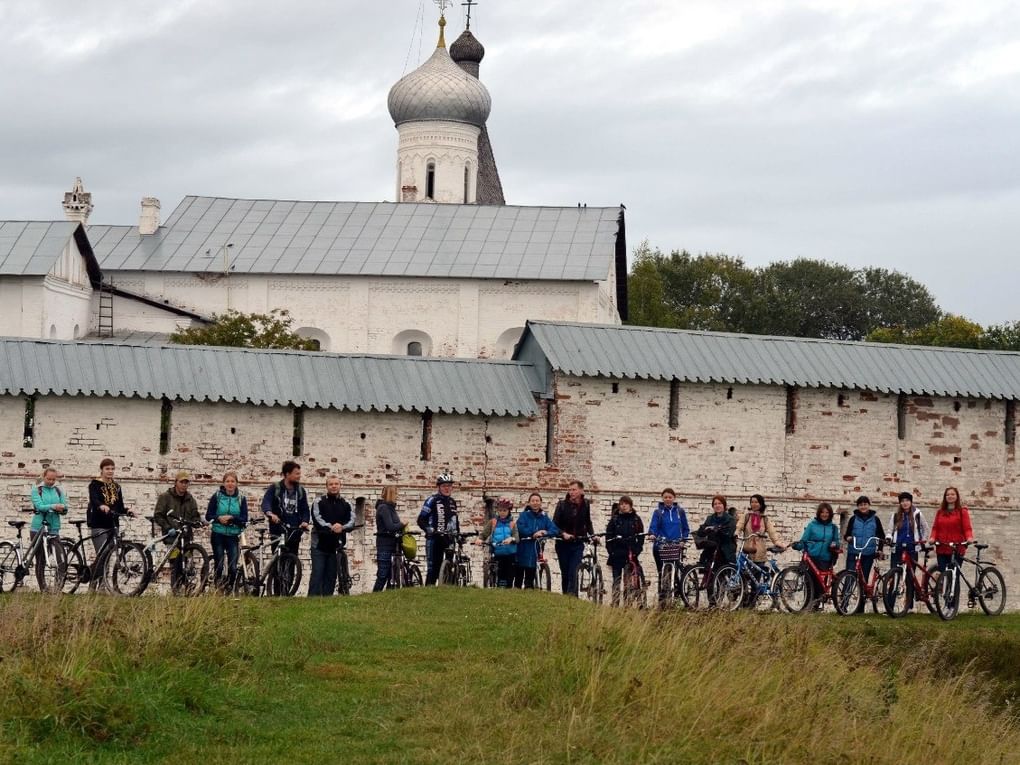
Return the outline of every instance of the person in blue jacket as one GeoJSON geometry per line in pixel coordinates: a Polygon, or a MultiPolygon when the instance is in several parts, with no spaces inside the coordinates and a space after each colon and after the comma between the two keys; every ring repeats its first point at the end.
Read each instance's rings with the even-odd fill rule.
{"type": "Polygon", "coordinates": [[[500,588],[511,588],[515,577],[515,563],[517,548],[520,537],[516,522],[512,516],[512,502],[507,498],[500,498],[496,504],[496,515],[483,526],[477,541],[479,545],[487,541],[491,546],[492,553],[496,560],[497,569],[496,576],[496,586],[500,588]]]}
{"type": "Polygon", "coordinates": [[[427,564],[426,586],[436,585],[443,559],[452,542],[452,537],[459,533],[458,503],[452,496],[453,476],[445,472],[436,477],[437,492],[425,500],[417,520],[419,527],[425,532],[427,564]]]}
{"type": "MultiPolygon", "coordinates": [[[[41,483],[32,488],[31,497],[32,504],[35,511],[30,528],[30,541],[34,541],[38,534],[42,532],[44,520],[48,526],[48,534],[58,534],[61,526],[60,516],[66,514],[68,507],[67,497],[61,488],[57,485],[58,471],[52,467],[47,467],[43,473],[41,483]]],[[[41,549],[35,558],[36,564],[36,574],[41,587],[45,577],[45,557],[41,549]]]]}
{"type": "Polygon", "coordinates": [[[214,559],[214,575],[217,585],[231,587],[235,581],[240,549],[239,537],[248,522],[248,507],[246,497],[239,492],[237,473],[229,470],[223,477],[221,487],[210,497],[205,518],[211,525],[211,543],[214,559]],[[224,572],[224,561],[226,561],[226,571],[224,572]]]}
{"type": "MultiPolygon", "coordinates": [[[[831,569],[839,552],[840,542],[839,525],[833,522],[833,510],[831,505],[825,501],[818,505],[815,518],[809,522],[804,531],[801,540],[793,544],[793,549],[806,551],[809,557],[818,569],[823,571],[831,569]]],[[[813,575],[808,577],[815,591],[815,599],[821,598],[822,593],[818,591],[818,583],[813,575]]]]}
{"type": "Polygon", "coordinates": [[[517,520],[517,527],[520,538],[516,555],[516,570],[514,582],[514,588],[534,589],[536,585],[536,574],[538,553],[536,540],[560,535],[559,529],[548,514],[544,512],[542,496],[534,491],[529,497],[527,506],[520,514],[517,520]]]}
{"type": "Polygon", "coordinates": [[[303,531],[309,529],[310,519],[310,508],[307,492],[301,484],[301,466],[295,462],[287,460],[282,464],[282,480],[270,485],[265,492],[261,505],[262,511],[269,521],[270,535],[279,536],[285,533],[284,525],[300,529],[286,540],[286,549],[297,555],[303,531]]]}
{"type": "Polygon", "coordinates": [[[648,539],[653,541],[652,553],[657,572],[661,576],[662,564],[659,549],[663,542],[680,542],[688,540],[690,536],[690,528],[685,509],[676,502],[676,492],[671,488],[665,488],[661,494],[661,499],[652,515],[648,530],[648,539]]]}

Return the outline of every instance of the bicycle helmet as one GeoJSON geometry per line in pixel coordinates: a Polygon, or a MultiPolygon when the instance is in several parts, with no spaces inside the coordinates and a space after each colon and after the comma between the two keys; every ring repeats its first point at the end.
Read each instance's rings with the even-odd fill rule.
{"type": "Polygon", "coordinates": [[[443,472],[438,475],[436,479],[436,484],[439,485],[446,484],[450,484],[455,483],[451,474],[447,472],[443,472]]]}

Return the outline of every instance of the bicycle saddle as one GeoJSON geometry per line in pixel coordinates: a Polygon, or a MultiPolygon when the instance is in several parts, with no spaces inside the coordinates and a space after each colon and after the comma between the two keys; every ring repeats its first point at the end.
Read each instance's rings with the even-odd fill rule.
{"type": "Polygon", "coordinates": [[[76,527],[80,528],[84,525],[88,522],[85,520],[73,520],[75,521],[70,521],[70,524],[76,527]]]}
{"type": "Polygon", "coordinates": [[[770,553],[776,555],[784,552],[784,548],[774,546],[770,546],[766,551],[770,553]]]}
{"type": "Polygon", "coordinates": [[[155,523],[155,519],[154,516],[144,516],[145,520],[149,521],[151,523],[155,523]]]}
{"type": "Polygon", "coordinates": [[[19,530],[25,526],[27,522],[25,521],[8,521],[8,525],[15,528],[19,530]]]}
{"type": "Polygon", "coordinates": [[[987,544],[975,544],[974,547],[978,550],[983,550],[988,548],[990,546],[987,544]]]}

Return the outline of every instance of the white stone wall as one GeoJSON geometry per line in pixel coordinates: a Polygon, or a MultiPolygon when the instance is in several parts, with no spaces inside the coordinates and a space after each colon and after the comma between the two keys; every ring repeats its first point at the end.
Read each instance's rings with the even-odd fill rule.
{"type": "Polygon", "coordinates": [[[48,275],[44,277],[0,277],[0,336],[26,337],[44,339],[70,340],[85,335],[90,331],[92,290],[85,267],[85,263],[74,240],[70,239],[48,275]]]}
{"type": "MultiPolygon", "coordinates": [[[[226,312],[228,306],[244,313],[263,313],[276,308],[286,308],[294,318],[293,327],[319,339],[324,350],[341,353],[405,354],[406,338],[414,333],[426,335],[433,357],[508,357],[514,346],[510,339],[529,319],[584,322],[604,321],[603,283],[532,281],[506,283],[497,280],[376,277],[237,275],[230,276],[148,272],[108,272],[120,288],[166,297],[176,305],[207,315],[226,312]]],[[[114,326],[119,333],[127,330],[170,332],[189,320],[134,301],[117,298],[114,307],[114,326]]]]}
{"type": "Polygon", "coordinates": [[[434,201],[438,203],[471,204],[475,203],[477,188],[479,127],[462,123],[432,120],[427,122],[411,122],[398,125],[398,171],[396,200],[404,202],[434,201]],[[431,162],[435,168],[434,196],[427,197],[427,168],[431,162]],[[467,171],[467,184],[465,189],[465,171],[467,171]]]}

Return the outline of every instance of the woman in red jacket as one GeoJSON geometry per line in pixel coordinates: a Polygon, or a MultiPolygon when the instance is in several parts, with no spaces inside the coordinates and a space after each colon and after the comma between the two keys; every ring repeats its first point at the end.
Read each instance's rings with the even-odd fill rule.
{"type": "Polygon", "coordinates": [[[930,534],[930,541],[936,543],[936,552],[939,570],[944,571],[955,555],[956,561],[961,563],[966,549],[949,547],[949,543],[960,543],[973,544],[974,537],[968,508],[962,506],[958,490],[954,487],[950,487],[945,490],[940,508],[936,511],[930,534]]]}

